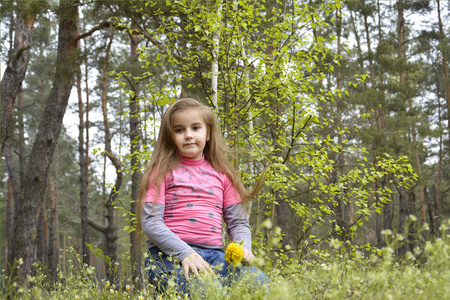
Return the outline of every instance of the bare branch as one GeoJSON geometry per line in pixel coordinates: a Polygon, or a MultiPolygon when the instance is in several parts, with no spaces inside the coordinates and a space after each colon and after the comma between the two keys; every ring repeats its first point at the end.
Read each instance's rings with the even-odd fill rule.
{"type": "Polygon", "coordinates": [[[87,32],[81,34],[74,39],[71,44],[72,45],[78,42],[79,40],[91,35],[95,32],[104,28],[107,28],[111,26],[111,22],[109,21],[105,21],[103,22],[97,26],[93,27],[92,29],[87,32]]]}

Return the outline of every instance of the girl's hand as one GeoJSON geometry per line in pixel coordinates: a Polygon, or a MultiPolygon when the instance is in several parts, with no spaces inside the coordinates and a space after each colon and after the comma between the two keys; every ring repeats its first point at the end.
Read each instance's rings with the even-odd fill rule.
{"type": "Polygon", "coordinates": [[[205,270],[208,273],[214,275],[214,274],[210,266],[197,252],[193,252],[181,261],[182,266],[183,266],[186,279],[189,279],[189,270],[193,270],[192,271],[196,277],[197,278],[199,278],[198,270],[199,271],[205,270]]]}
{"type": "Polygon", "coordinates": [[[243,256],[243,261],[247,263],[248,264],[252,264],[252,263],[255,259],[255,258],[251,251],[244,247],[243,248],[244,251],[243,256]]]}

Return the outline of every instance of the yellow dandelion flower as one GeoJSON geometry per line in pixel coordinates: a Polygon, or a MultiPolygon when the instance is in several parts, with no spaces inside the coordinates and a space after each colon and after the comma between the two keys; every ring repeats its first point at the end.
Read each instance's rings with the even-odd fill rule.
{"type": "Polygon", "coordinates": [[[244,251],[243,247],[235,242],[229,244],[226,250],[225,257],[227,262],[235,266],[240,266],[243,258],[244,251]]]}

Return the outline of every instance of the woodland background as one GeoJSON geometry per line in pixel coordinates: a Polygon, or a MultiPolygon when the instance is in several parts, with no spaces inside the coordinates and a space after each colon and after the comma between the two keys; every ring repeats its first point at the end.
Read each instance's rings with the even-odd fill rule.
{"type": "Polygon", "coordinates": [[[400,256],[412,251],[418,245],[439,235],[439,227],[450,215],[450,171],[449,167],[450,115],[450,84],[448,74],[449,1],[383,1],[379,0],[323,1],[123,1],[1,1],[1,51],[2,55],[1,104],[1,246],[0,265],[7,270],[17,259],[23,258],[22,274],[29,272],[36,260],[44,261],[55,278],[57,265],[65,265],[64,249],[75,247],[85,263],[96,267],[97,276],[115,281],[130,277],[138,278],[144,249],[136,240],[134,226],[139,178],[151,155],[161,116],[168,104],[180,97],[194,97],[216,109],[222,129],[231,149],[230,157],[248,187],[252,188],[261,174],[265,173],[266,183],[260,195],[247,204],[254,235],[255,249],[268,248],[267,256],[272,258],[311,259],[315,250],[325,249],[333,242],[360,247],[369,252],[385,245],[382,233],[388,230],[403,237],[395,251],[400,256]],[[425,232],[405,225],[416,219],[429,227],[425,232]],[[107,272],[117,262],[121,272],[107,272]]]}

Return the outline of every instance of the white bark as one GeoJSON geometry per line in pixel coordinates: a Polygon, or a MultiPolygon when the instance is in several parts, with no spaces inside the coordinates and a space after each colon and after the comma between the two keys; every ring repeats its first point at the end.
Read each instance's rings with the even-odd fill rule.
{"type": "Polygon", "coordinates": [[[212,55],[211,78],[211,101],[215,109],[219,108],[218,107],[218,87],[217,89],[218,81],[218,73],[219,51],[219,47],[220,31],[219,31],[221,19],[222,11],[222,3],[223,2],[219,1],[217,12],[217,27],[215,31],[214,29],[212,42],[213,44],[212,55]]]}

